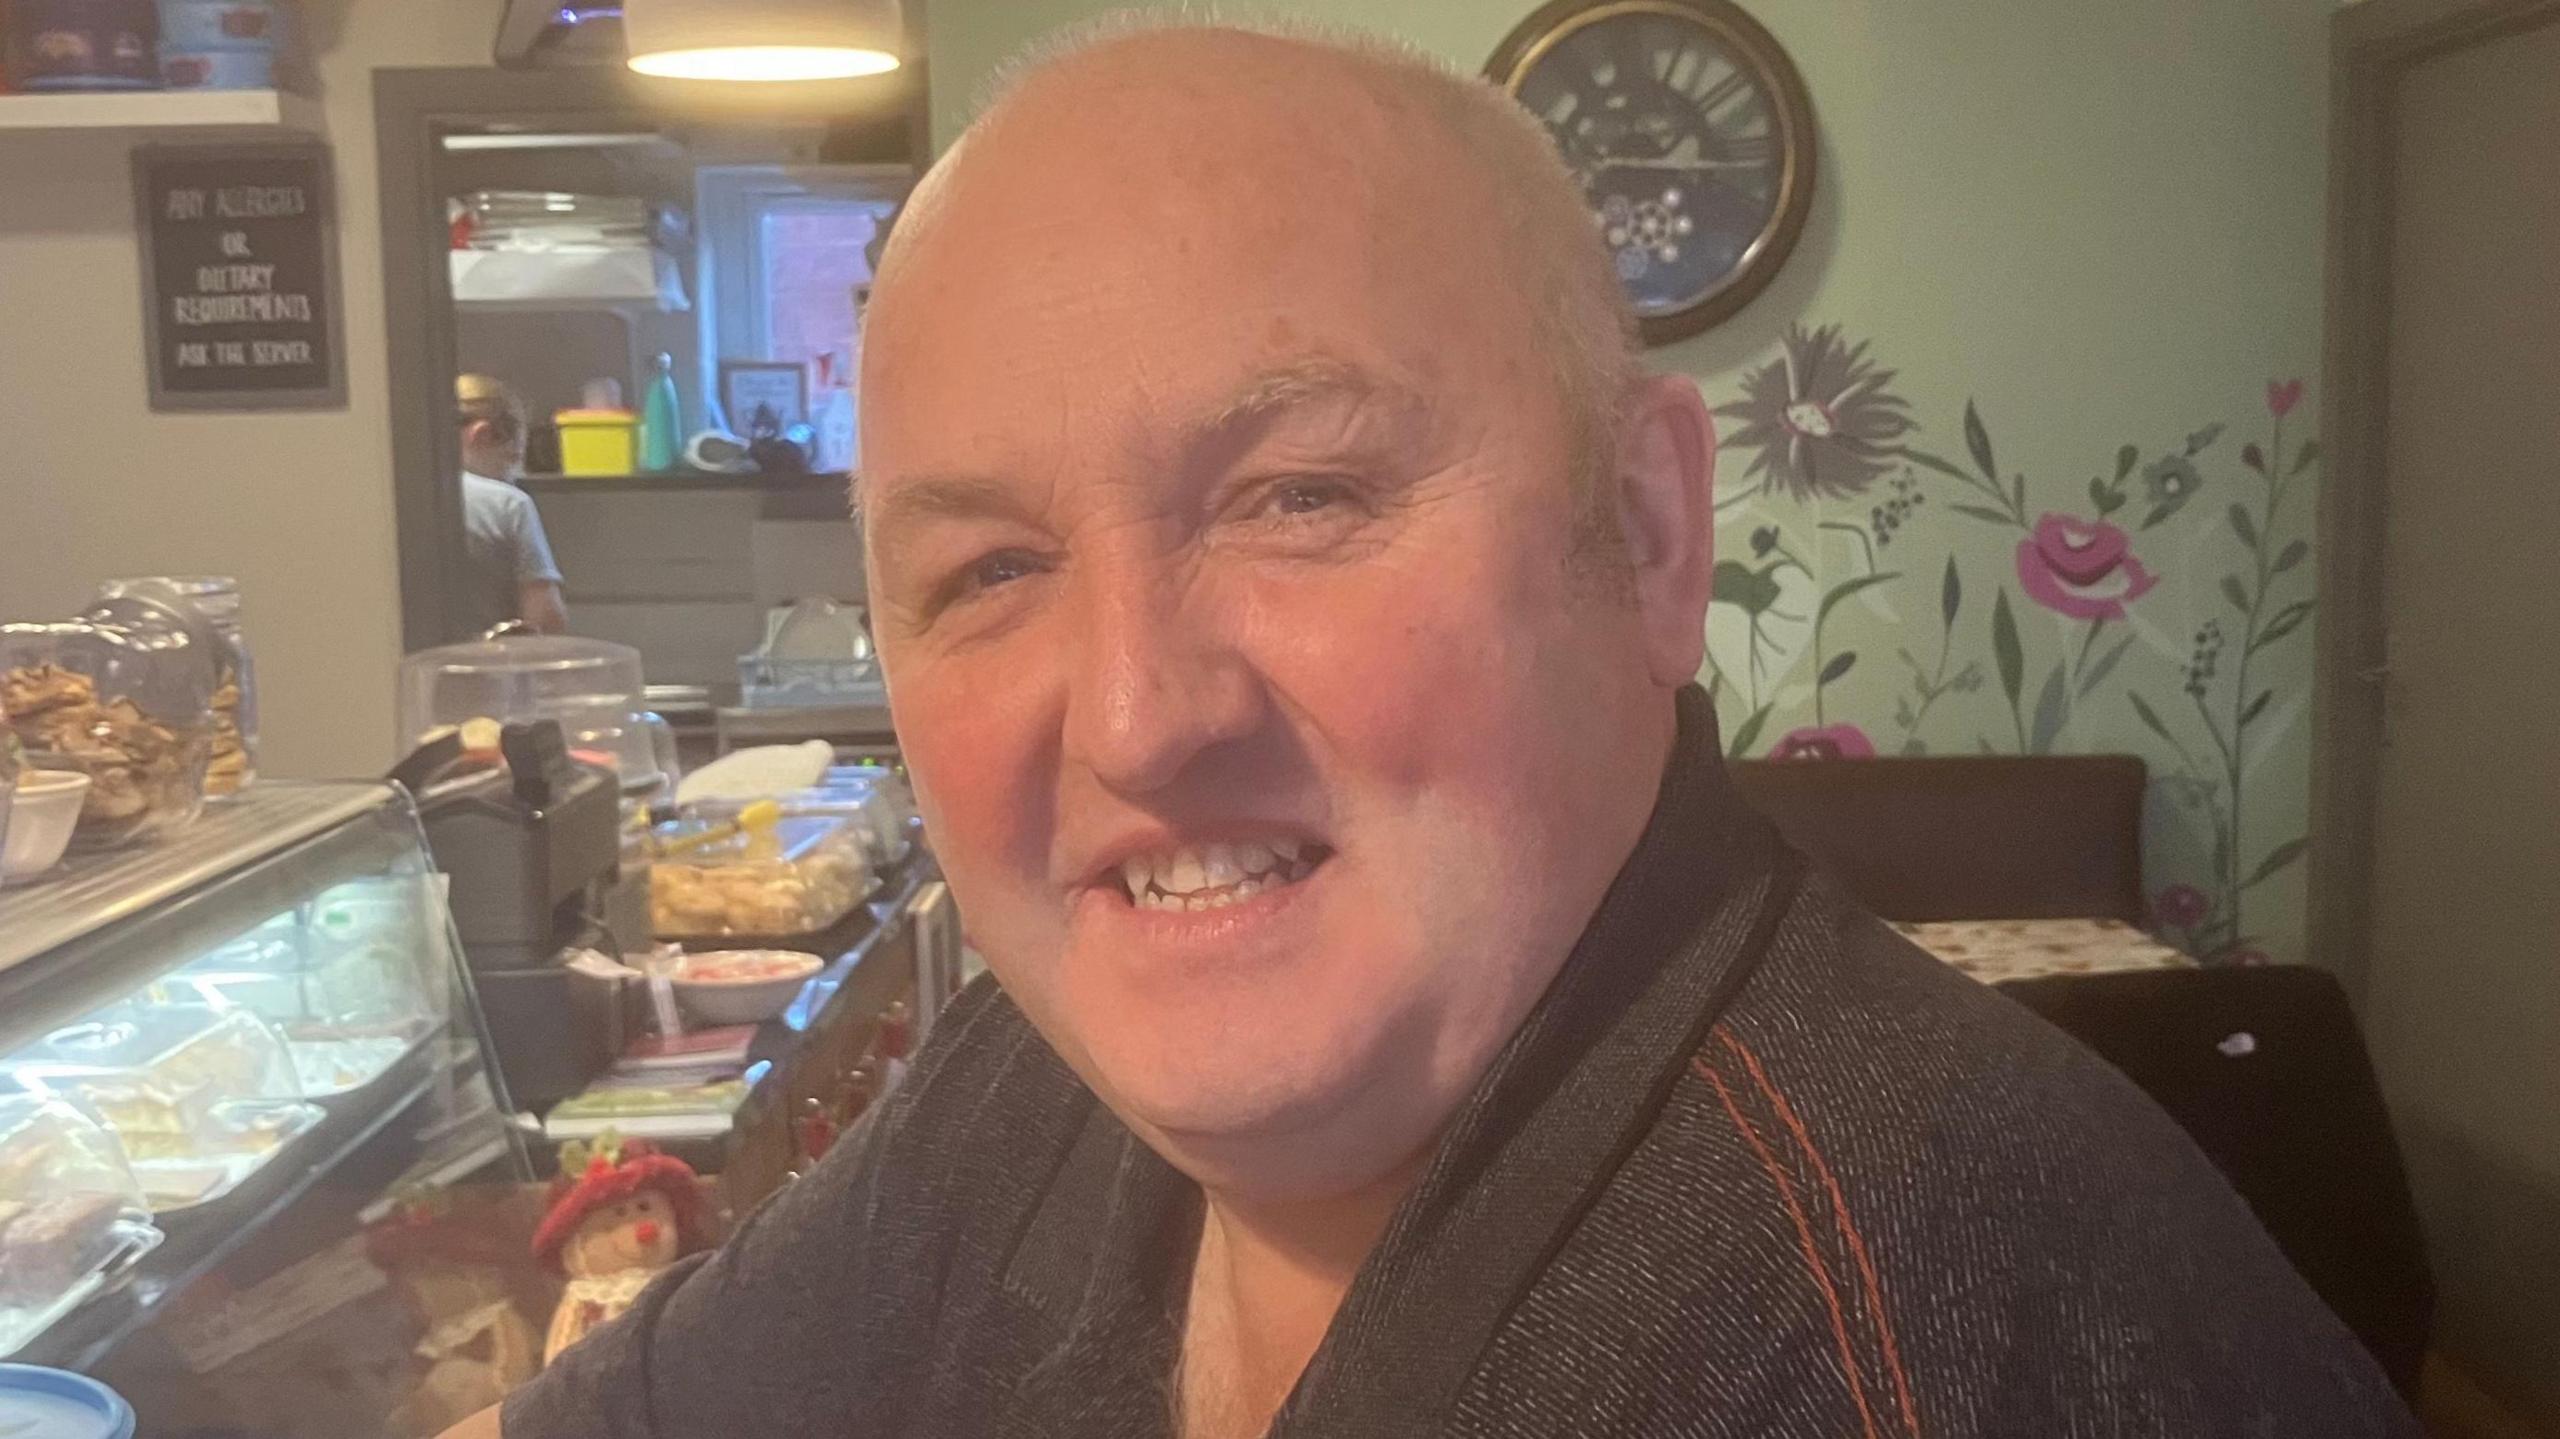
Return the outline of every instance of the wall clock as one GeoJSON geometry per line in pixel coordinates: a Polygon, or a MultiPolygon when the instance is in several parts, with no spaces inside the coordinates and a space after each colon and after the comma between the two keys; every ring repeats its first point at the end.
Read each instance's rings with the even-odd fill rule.
{"type": "Polygon", "coordinates": [[[1795,244],[1811,201],[1816,140],[1810,99],[1794,66],[1767,30],[1729,0],[1552,0],[1525,19],[1497,48],[1486,73],[1545,123],[1580,181],[1649,345],[1701,333],[1733,313],[1769,283],[1795,244]]]}

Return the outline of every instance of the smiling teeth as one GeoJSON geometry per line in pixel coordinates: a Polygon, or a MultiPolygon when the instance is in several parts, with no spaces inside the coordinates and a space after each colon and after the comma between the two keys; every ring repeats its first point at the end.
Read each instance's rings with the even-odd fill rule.
{"type": "Polygon", "coordinates": [[[1305,855],[1316,847],[1293,839],[1273,838],[1186,846],[1129,859],[1122,864],[1122,877],[1134,904],[1139,908],[1173,912],[1195,912],[1237,903],[1266,890],[1303,879],[1315,866],[1305,855]]]}

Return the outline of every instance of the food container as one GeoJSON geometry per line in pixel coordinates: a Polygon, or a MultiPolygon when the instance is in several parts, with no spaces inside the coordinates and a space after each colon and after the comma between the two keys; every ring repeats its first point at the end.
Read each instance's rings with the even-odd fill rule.
{"type": "Polygon", "coordinates": [[[663,769],[673,756],[672,736],[662,721],[642,707],[643,680],[640,654],[631,647],[583,638],[521,635],[440,647],[412,654],[402,661],[399,682],[400,715],[404,744],[414,746],[449,728],[461,729],[466,747],[485,737],[489,763],[497,763],[494,747],[500,725],[546,719],[557,721],[572,757],[614,771],[624,795],[652,796],[673,784],[663,769]]]}
{"type": "Polygon", "coordinates": [[[159,0],[160,39],[164,52],[262,51],[272,55],[283,37],[284,17],[274,0],[159,0]]]}
{"type": "Polygon", "coordinates": [[[173,576],[113,581],[99,590],[98,601],[111,601],[129,593],[159,594],[152,586],[164,586],[184,597],[199,613],[221,643],[215,654],[216,688],[211,700],[213,735],[205,786],[209,798],[222,798],[237,794],[255,780],[258,743],[258,715],[254,660],[241,625],[241,597],[236,579],[225,576],[173,576]]]}
{"type": "Polygon", "coordinates": [[[702,818],[671,821],[658,827],[650,887],[653,928],[659,938],[695,946],[738,947],[719,942],[753,940],[757,947],[794,948],[790,941],[820,934],[844,918],[865,895],[869,878],[860,840],[851,825],[840,816],[784,816],[768,825],[743,829],[702,818]],[[703,843],[724,829],[733,831],[703,843]]]}
{"type": "Polygon", "coordinates": [[[553,416],[560,435],[561,474],[571,477],[627,476],[635,472],[638,462],[636,415],[627,410],[585,409],[562,409],[553,416]]]}
{"type": "Polygon", "coordinates": [[[164,87],[174,90],[259,90],[275,88],[273,52],[247,50],[177,51],[163,49],[161,71],[164,87]]]}
{"type": "Polygon", "coordinates": [[[813,954],[784,950],[728,950],[689,954],[677,962],[669,977],[678,1002],[697,1019],[711,1025],[755,1024],[781,1016],[825,963],[813,954]]]}
{"type": "Polygon", "coordinates": [[[141,1189],[118,1143],[89,1116],[56,1099],[31,1094],[0,1094],[0,1358],[13,1353],[94,1292],[108,1273],[154,1246],[159,1239],[141,1189]]]}
{"type": "Polygon", "coordinates": [[[82,1374],[54,1368],[0,1363],[0,1433],[18,1439],[133,1439],[138,1418],[130,1404],[109,1387],[82,1374]]]}
{"type": "Polygon", "coordinates": [[[11,799],[0,802],[0,819],[6,819],[5,832],[0,832],[0,883],[20,883],[48,873],[60,862],[76,829],[91,779],[79,771],[25,770],[11,799]]]}
{"type": "Polygon", "coordinates": [[[6,11],[10,74],[15,88],[31,91],[126,90],[154,89],[159,87],[158,16],[154,0],[12,0],[6,11]]]}
{"type": "Polygon", "coordinates": [[[322,1118],[322,1110],[301,1100],[298,1079],[283,1039],[273,1028],[245,1010],[174,1004],[117,1006],[84,1023],[64,1027],[12,1057],[11,1072],[22,1088],[75,1103],[114,1131],[154,1212],[165,1213],[219,1200],[322,1118]]]}
{"type": "Polygon", "coordinates": [[[67,622],[0,625],[0,704],[36,767],[78,770],[91,778],[72,848],[96,850],[149,840],[193,821],[201,809],[214,732],[212,705],[227,645],[186,596],[164,585],[135,584],[67,622]]]}

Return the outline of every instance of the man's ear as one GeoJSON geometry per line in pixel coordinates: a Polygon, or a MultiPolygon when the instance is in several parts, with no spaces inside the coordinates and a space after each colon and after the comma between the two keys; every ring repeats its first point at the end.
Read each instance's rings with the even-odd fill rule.
{"type": "Polygon", "coordinates": [[[1620,516],[1652,678],[1668,688],[1695,680],[1705,659],[1704,619],[1711,594],[1714,563],[1714,516],[1712,485],[1717,446],[1712,419],[1694,380],[1669,374],[1642,379],[1624,398],[1617,438],[1617,487],[1620,516]]]}

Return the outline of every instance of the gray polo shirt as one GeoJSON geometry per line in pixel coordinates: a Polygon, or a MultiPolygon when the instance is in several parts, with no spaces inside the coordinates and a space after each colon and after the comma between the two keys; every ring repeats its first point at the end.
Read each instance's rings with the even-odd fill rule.
{"type": "MultiPolygon", "coordinates": [[[[1921,952],[1814,877],[1725,781],[1710,703],[1692,687],[1652,825],[1550,989],[1467,1101],[1353,1285],[1267,1439],[2049,1439],[2416,1439],[2418,1429],[2349,1331],[2323,1307],[2196,1146],[2122,1076],[2017,1004],[1921,952]]],[[[984,976],[949,1009],[907,1080],[867,1125],[765,1205],[713,1256],[685,1261],[509,1400],[506,1439],[652,1439],[784,1435],[813,1439],[1170,1439],[1175,1368],[1202,1196],[1101,1105],[984,976]]]]}
{"type": "Polygon", "coordinates": [[[467,471],[462,475],[463,511],[469,592],[460,616],[472,635],[519,616],[519,585],[530,582],[561,582],[534,500],[511,483],[467,471]]]}

